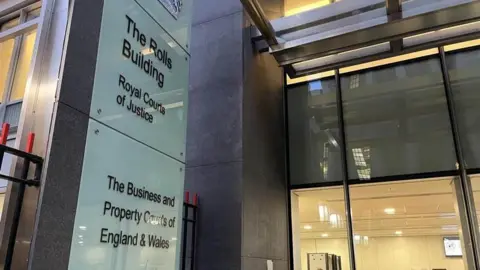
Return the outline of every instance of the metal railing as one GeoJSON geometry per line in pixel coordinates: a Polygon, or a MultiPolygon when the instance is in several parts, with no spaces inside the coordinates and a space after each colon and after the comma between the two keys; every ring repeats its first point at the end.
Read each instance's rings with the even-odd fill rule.
{"type": "Polygon", "coordinates": [[[180,270],[195,270],[196,239],[196,228],[198,216],[198,195],[194,193],[192,202],[190,202],[190,193],[186,191],[185,196],[185,200],[183,206],[183,223],[182,232],[181,255],[181,259],[180,270]]]}
{"type": "MultiPolygon", "coordinates": [[[[34,186],[38,187],[40,184],[40,178],[44,161],[41,157],[31,154],[33,147],[35,137],[33,133],[29,134],[25,152],[5,145],[9,134],[10,124],[4,123],[2,127],[0,138],[0,160],[3,160],[4,155],[8,153],[19,158],[23,159],[23,166],[19,177],[12,176],[8,175],[0,174],[0,178],[17,184],[18,186],[17,195],[15,199],[14,210],[12,221],[10,225],[10,231],[4,266],[4,270],[10,270],[12,267],[12,263],[17,235],[24,195],[26,186],[34,186]],[[35,166],[35,170],[33,179],[29,179],[29,169],[32,162],[35,166]]],[[[0,170],[2,165],[3,161],[0,165],[0,170]]]]}

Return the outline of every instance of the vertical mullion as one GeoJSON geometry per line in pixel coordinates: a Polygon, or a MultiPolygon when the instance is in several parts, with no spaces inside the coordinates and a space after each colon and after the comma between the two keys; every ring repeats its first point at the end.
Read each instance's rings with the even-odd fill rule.
{"type": "Polygon", "coordinates": [[[344,194],[345,208],[345,212],[347,224],[347,238],[349,250],[350,268],[352,270],[356,270],[355,251],[353,229],[353,225],[351,211],[350,191],[348,182],[349,178],[348,171],[346,138],[344,122],[343,100],[342,96],[341,81],[340,76],[339,69],[335,69],[335,74],[336,85],[337,95],[336,94],[337,109],[338,125],[340,136],[340,140],[341,166],[342,170],[344,194]]]}
{"type": "Polygon", "coordinates": [[[288,94],[287,75],[284,70],[283,83],[283,107],[284,127],[284,131],[285,137],[284,141],[285,145],[285,178],[287,189],[286,187],[287,208],[288,230],[288,253],[290,258],[289,263],[289,269],[294,270],[300,270],[295,268],[295,258],[293,234],[292,208],[291,197],[291,191],[290,168],[290,155],[289,132],[288,104],[288,94]]]}
{"type": "MultiPolygon", "coordinates": [[[[454,142],[455,150],[460,178],[453,179],[459,183],[454,185],[458,188],[461,196],[458,198],[457,203],[461,203],[465,213],[462,221],[462,213],[459,213],[461,222],[466,222],[468,231],[466,235],[463,232],[464,238],[469,236],[469,242],[473,242],[472,249],[465,252],[473,252],[473,260],[475,265],[475,269],[480,269],[479,243],[479,236],[474,201],[473,194],[466,169],[466,164],[462,147],[462,143],[459,130],[452,88],[447,65],[445,52],[443,47],[439,47],[442,74],[444,83],[444,87],[450,121],[451,130],[454,142]]],[[[468,245],[464,246],[467,250],[468,245]]]]}

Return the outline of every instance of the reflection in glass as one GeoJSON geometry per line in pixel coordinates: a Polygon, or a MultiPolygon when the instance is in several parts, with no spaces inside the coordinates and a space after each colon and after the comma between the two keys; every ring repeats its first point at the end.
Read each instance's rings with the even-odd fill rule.
{"type": "Polygon", "coordinates": [[[480,50],[475,49],[461,52],[452,52],[447,54],[446,58],[456,109],[458,126],[460,131],[459,135],[462,141],[462,146],[467,168],[480,168],[480,149],[478,146],[480,135],[480,94],[479,90],[480,80],[480,50]]]}
{"type": "Polygon", "coordinates": [[[19,100],[23,98],[30,68],[30,64],[32,60],[33,53],[36,37],[36,30],[28,33],[23,36],[20,52],[20,55],[16,67],[14,80],[13,87],[10,97],[10,101],[19,100]]]}
{"type": "Polygon", "coordinates": [[[291,87],[288,91],[288,107],[290,166],[291,175],[290,180],[292,185],[305,184],[323,182],[342,181],[341,175],[337,109],[336,102],[336,85],[333,77],[291,87]]]}
{"type": "Polygon", "coordinates": [[[441,71],[439,60],[434,56],[427,59],[411,62],[405,62],[344,74],[341,78],[343,98],[349,175],[350,179],[358,179],[362,180],[378,177],[455,170],[456,160],[441,71]]]}
{"type": "Polygon", "coordinates": [[[368,185],[355,185],[350,188],[353,227],[355,236],[355,254],[357,270],[406,269],[437,269],[464,270],[467,263],[466,256],[461,257],[449,255],[453,252],[463,253],[460,219],[457,210],[453,178],[442,178],[429,180],[396,182],[368,185]],[[444,246],[447,240],[449,246],[444,246]]]}
{"type": "MultiPolygon", "coordinates": [[[[310,190],[296,190],[291,193],[292,209],[292,226],[294,257],[294,270],[308,270],[309,260],[309,254],[318,254],[319,256],[326,253],[340,257],[342,269],[349,269],[349,259],[345,211],[343,188],[339,187],[310,190]]],[[[312,261],[310,261],[310,269],[319,269],[312,266],[312,261]]],[[[359,239],[362,241],[368,241],[368,239],[359,239]]]]}

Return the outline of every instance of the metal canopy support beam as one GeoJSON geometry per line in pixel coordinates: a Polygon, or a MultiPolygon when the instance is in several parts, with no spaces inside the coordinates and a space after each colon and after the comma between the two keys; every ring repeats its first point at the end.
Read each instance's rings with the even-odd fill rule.
{"type": "Polygon", "coordinates": [[[324,56],[373,45],[393,40],[437,30],[442,28],[454,26],[475,21],[480,19],[480,1],[464,4],[411,17],[377,25],[369,28],[348,33],[296,46],[288,47],[288,43],[284,45],[279,45],[277,49],[273,49],[272,52],[279,64],[283,66],[324,56]]]}
{"type": "MultiPolygon", "coordinates": [[[[394,15],[400,12],[401,10],[401,5],[400,0],[386,0],[386,3],[387,13],[389,16],[394,15]]],[[[395,19],[400,19],[398,18],[397,18],[395,19]]]]}
{"type": "MultiPolygon", "coordinates": [[[[402,5],[401,6],[400,0],[386,0],[386,6],[388,18],[388,21],[391,22],[396,20],[401,19],[401,15],[402,5]]],[[[401,39],[396,39],[391,41],[390,40],[390,45],[392,52],[398,52],[402,50],[403,46],[403,40],[401,39]]]]}
{"type": "Polygon", "coordinates": [[[249,15],[256,26],[263,36],[270,47],[275,47],[278,43],[276,36],[275,31],[272,26],[266,15],[257,0],[240,0],[245,10],[249,15]]]}
{"type": "MultiPolygon", "coordinates": [[[[349,60],[336,62],[332,64],[324,65],[309,69],[301,70],[293,70],[292,73],[288,73],[291,78],[295,78],[303,76],[310,75],[321,72],[328,71],[336,69],[359,64],[369,62],[400,55],[433,48],[436,48],[440,46],[472,40],[480,38],[480,33],[474,33],[472,34],[468,34],[446,39],[444,39],[406,48],[403,48],[401,52],[393,52],[391,51],[353,59],[349,60]]],[[[288,65],[284,67],[291,66],[292,65],[288,65]]]]}

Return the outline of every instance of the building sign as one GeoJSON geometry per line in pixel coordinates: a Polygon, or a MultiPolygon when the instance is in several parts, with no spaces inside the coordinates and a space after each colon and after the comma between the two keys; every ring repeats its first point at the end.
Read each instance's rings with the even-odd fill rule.
{"type": "Polygon", "coordinates": [[[86,142],[69,264],[69,270],[100,269],[110,270],[123,269],[170,270],[179,269],[183,200],[184,166],[189,64],[188,41],[190,30],[191,0],[171,0],[103,0],[103,11],[94,83],[91,100],[90,117],[86,142]]]}
{"type": "Polygon", "coordinates": [[[168,270],[178,269],[179,259],[179,245],[181,236],[183,196],[184,164],[168,157],[93,120],[90,119],[80,189],[69,263],[69,270],[102,269],[106,270],[127,269],[168,270]]]}
{"type": "MultiPolygon", "coordinates": [[[[90,115],[95,119],[127,135],[175,158],[184,161],[187,98],[188,88],[188,78],[189,56],[186,50],[177,43],[145,9],[133,0],[105,0],[92,99],[90,115]]],[[[166,11],[159,1],[155,0],[155,8],[166,11]]],[[[169,21],[176,21],[167,13],[169,21]]]]}

